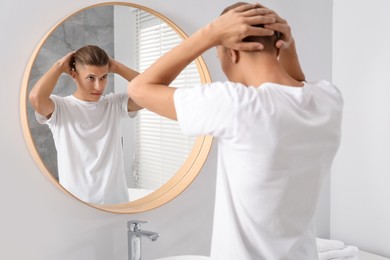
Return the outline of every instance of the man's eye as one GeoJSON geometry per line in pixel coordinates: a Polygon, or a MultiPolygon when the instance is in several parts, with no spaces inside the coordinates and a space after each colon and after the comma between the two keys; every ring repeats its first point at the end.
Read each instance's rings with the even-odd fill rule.
{"type": "Polygon", "coordinates": [[[92,76],[88,76],[87,79],[89,80],[93,80],[96,79],[92,76]]]}
{"type": "Polygon", "coordinates": [[[104,76],[100,79],[105,80],[109,77],[106,75],[104,76]]]}

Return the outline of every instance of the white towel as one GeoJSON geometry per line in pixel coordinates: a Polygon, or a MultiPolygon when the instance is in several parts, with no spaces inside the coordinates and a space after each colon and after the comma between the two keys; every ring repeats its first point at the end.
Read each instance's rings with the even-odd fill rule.
{"type": "Polygon", "coordinates": [[[316,238],[316,240],[318,252],[324,252],[332,250],[342,249],[346,246],[345,245],[342,241],[336,240],[332,240],[320,238],[316,238]]]}
{"type": "MultiPolygon", "coordinates": [[[[360,260],[360,257],[358,256],[354,256],[352,257],[338,258],[333,258],[328,260],[360,260]]],[[[319,259],[321,259],[320,257],[319,259]]]]}
{"type": "Polygon", "coordinates": [[[319,255],[319,260],[327,260],[331,259],[334,260],[338,259],[359,260],[359,251],[358,247],[349,245],[341,249],[332,250],[321,252],[319,252],[318,257],[319,255]]]}

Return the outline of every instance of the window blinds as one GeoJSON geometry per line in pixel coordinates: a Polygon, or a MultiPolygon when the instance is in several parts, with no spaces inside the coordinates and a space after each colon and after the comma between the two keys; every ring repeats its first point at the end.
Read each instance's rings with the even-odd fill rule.
{"type": "MultiPolygon", "coordinates": [[[[169,180],[179,169],[186,159],[194,144],[195,138],[190,138],[183,136],[177,122],[160,116],[147,110],[141,110],[138,114],[135,132],[136,136],[136,145],[134,169],[135,184],[137,188],[148,189],[156,189],[169,180]]],[[[137,37],[136,37],[136,62],[137,69],[140,73],[147,68],[157,59],[182,41],[179,35],[170,27],[164,22],[155,16],[147,12],[140,10],[135,10],[136,28],[137,37]]],[[[171,85],[177,88],[192,86],[195,84],[200,84],[200,79],[197,68],[195,63],[193,62],[179,75],[171,85]]]]}

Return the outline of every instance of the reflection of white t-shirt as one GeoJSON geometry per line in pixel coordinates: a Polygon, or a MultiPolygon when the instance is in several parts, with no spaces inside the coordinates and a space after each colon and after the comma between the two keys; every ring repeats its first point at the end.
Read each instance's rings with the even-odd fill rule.
{"type": "Polygon", "coordinates": [[[188,89],[176,89],[174,97],[175,106],[179,123],[183,132],[188,135],[213,135],[218,143],[218,168],[213,233],[211,255],[213,260],[309,260],[318,259],[315,241],[313,217],[324,177],[330,173],[331,165],[340,142],[342,107],[342,96],[336,87],[325,81],[311,84],[305,83],[303,88],[266,83],[257,88],[229,82],[215,83],[188,89]]]}
{"type": "Polygon", "coordinates": [[[72,96],[62,97],[50,95],[55,104],[55,109],[49,120],[36,113],[38,121],[49,126],[52,132],[57,151],[59,180],[60,184],[75,196],[84,201],[96,204],[108,204],[125,203],[129,201],[124,170],[121,140],[120,120],[129,116],[133,117],[136,113],[128,113],[128,94],[110,94],[102,97],[98,102],[88,102],[80,100],[72,96]]]}

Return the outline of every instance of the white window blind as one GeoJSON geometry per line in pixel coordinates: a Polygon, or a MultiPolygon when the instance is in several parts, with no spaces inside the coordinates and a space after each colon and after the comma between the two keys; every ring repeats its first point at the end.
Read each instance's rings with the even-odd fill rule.
{"type": "MultiPolygon", "coordinates": [[[[136,188],[149,189],[157,189],[174,175],[185,161],[194,144],[195,138],[190,138],[183,136],[177,122],[160,116],[147,110],[141,110],[137,117],[136,132],[136,146],[134,170],[135,182],[136,188]]],[[[137,69],[140,73],[147,68],[157,59],[182,41],[175,31],[164,22],[155,16],[141,10],[135,10],[136,27],[137,35],[136,39],[137,57],[137,69]]],[[[192,86],[200,83],[200,78],[194,61],[179,75],[171,85],[177,88],[192,86]]]]}

